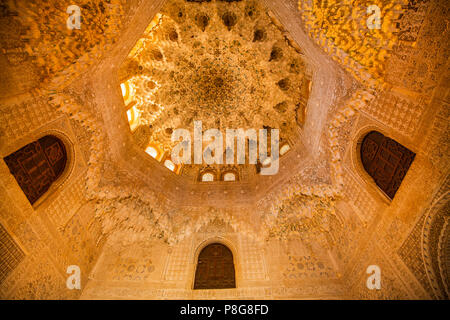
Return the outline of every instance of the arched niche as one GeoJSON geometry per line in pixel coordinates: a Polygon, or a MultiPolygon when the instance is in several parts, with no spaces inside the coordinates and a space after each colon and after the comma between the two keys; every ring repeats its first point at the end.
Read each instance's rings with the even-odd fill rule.
{"type": "Polygon", "coordinates": [[[222,175],[222,180],[225,181],[237,181],[238,179],[237,180],[237,175],[236,173],[232,171],[227,171],[229,172],[224,172],[222,175]]]}
{"type": "Polygon", "coordinates": [[[220,180],[223,181],[231,182],[235,181],[239,181],[240,179],[239,173],[239,169],[235,167],[231,166],[228,166],[221,170],[220,176],[220,180]]]}
{"type": "Polygon", "coordinates": [[[218,181],[219,174],[217,170],[215,168],[208,166],[204,168],[201,168],[198,173],[197,180],[199,182],[213,182],[218,181]],[[212,177],[212,181],[211,179],[212,177]]]}
{"type": "Polygon", "coordinates": [[[389,199],[393,199],[401,184],[414,159],[416,154],[396,141],[377,131],[373,130],[364,135],[361,141],[358,145],[359,157],[364,171],[368,174],[378,187],[389,199]]]}
{"type": "Polygon", "coordinates": [[[55,184],[60,184],[66,179],[69,166],[69,154],[73,154],[73,151],[67,147],[67,146],[59,136],[53,134],[49,134],[29,143],[17,150],[4,157],[4,161],[27,198],[32,205],[35,205],[43,199],[43,196],[48,194],[51,189],[54,189],[55,184]]]}
{"type": "Polygon", "coordinates": [[[197,263],[195,273],[193,289],[225,289],[236,288],[236,277],[233,253],[226,245],[218,242],[214,242],[205,246],[200,252],[197,258],[197,263]]]}
{"type": "Polygon", "coordinates": [[[204,182],[211,182],[215,181],[215,177],[213,173],[208,171],[209,172],[205,172],[201,174],[201,181],[204,182]]]}

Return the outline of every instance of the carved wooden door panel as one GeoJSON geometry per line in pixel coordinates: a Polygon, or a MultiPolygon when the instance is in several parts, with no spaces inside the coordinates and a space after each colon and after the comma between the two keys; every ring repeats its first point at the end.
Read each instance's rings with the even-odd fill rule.
{"type": "Polygon", "coordinates": [[[53,182],[61,175],[65,167],[67,159],[66,151],[62,142],[57,138],[53,136],[46,136],[36,141],[31,143],[4,158],[4,160],[31,204],[35,203],[50,187],[53,182]]]}
{"type": "Polygon", "coordinates": [[[199,255],[195,277],[194,289],[216,289],[235,288],[235,272],[232,252],[225,246],[221,244],[211,244],[204,248],[199,255]]]}
{"type": "Polygon", "coordinates": [[[374,180],[379,187],[392,199],[395,195],[413,160],[414,160],[415,154],[400,144],[378,132],[373,131],[366,135],[361,146],[361,158],[364,168],[374,180]]]}

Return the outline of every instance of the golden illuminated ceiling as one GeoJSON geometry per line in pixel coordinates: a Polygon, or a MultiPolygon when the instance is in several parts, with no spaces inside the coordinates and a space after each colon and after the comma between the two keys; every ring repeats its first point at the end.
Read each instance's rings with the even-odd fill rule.
{"type": "Polygon", "coordinates": [[[281,138],[289,140],[303,123],[310,87],[310,78],[307,74],[307,68],[302,54],[264,7],[257,1],[228,2],[224,1],[194,2],[176,0],[168,1],[146,30],[122,66],[120,76],[129,111],[129,121],[140,146],[145,148],[151,143],[164,150],[171,150],[171,135],[174,129],[183,128],[193,131],[193,120],[203,121],[203,129],[217,128],[223,132],[228,128],[249,128],[260,129],[264,127],[279,128],[281,138]]]}

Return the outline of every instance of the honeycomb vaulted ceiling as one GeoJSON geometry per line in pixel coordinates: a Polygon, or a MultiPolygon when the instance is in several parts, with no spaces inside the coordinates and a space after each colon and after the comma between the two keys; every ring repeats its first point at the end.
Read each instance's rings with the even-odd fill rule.
{"type": "Polygon", "coordinates": [[[264,127],[278,128],[282,139],[291,139],[305,121],[305,110],[309,94],[310,82],[306,65],[301,52],[263,5],[256,1],[186,1],[176,0],[167,2],[145,31],[123,64],[119,73],[121,81],[126,83],[132,95],[130,101],[138,116],[138,129],[142,147],[151,142],[166,150],[171,148],[171,135],[174,129],[183,128],[193,131],[193,122],[199,120],[203,122],[203,129],[218,128],[224,133],[226,128],[249,128],[260,129],[264,127]]]}

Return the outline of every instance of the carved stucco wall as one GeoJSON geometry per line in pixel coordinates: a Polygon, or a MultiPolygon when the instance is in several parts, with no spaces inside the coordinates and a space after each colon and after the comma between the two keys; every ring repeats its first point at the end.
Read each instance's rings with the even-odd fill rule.
{"type": "Polygon", "coordinates": [[[105,244],[105,249],[90,277],[88,285],[82,295],[82,299],[213,299],[248,299],[252,298],[269,299],[284,297],[309,298],[336,298],[343,295],[341,282],[329,255],[321,252],[320,247],[316,248],[304,246],[300,239],[293,238],[288,241],[271,240],[263,245],[241,233],[237,233],[228,225],[221,220],[216,219],[193,235],[173,247],[161,241],[142,239],[126,243],[116,241],[105,244]],[[233,253],[236,272],[236,289],[210,290],[192,290],[196,263],[199,251],[209,243],[221,243],[229,247],[233,253]]]}
{"type": "MultiPolygon", "coordinates": [[[[1,223],[7,232],[12,235],[16,243],[25,253],[25,258],[21,263],[1,284],[1,296],[5,298],[47,299],[77,298],[80,293],[75,291],[68,291],[65,284],[67,266],[74,264],[79,266],[86,270],[91,269],[101,249],[101,225],[95,219],[95,209],[86,202],[84,181],[87,167],[76,138],[72,131],[67,117],[61,116],[55,120],[46,124],[15,140],[9,140],[7,145],[1,145],[2,157],[9,154],[11,147],[25,144],[49,133],[57,135],[65,135],[63,139],[70,151],[66,171],[63,175],[38,202],[32,206],[28,201],[4,162],[1,162],[2,187],[1,192],[1,223]]],[[[87,283],[87,274],[84,274],[82,280],[87,283]]]]}

